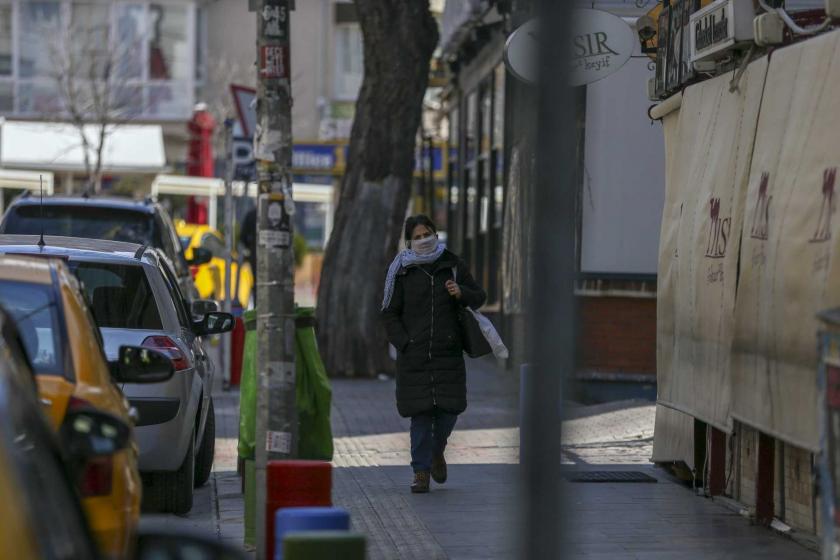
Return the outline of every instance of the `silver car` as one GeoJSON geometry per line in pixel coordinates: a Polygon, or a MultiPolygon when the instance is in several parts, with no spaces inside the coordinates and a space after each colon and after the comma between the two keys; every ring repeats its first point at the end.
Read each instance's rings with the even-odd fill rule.
{"type": "Polygon", "coordinates": [[[204,484],[209,477],[213,460],[215,441],[215,420],[211,392],[214,368],[203,347],[202,337],[228,331],[233,327],[233,318],[228,313],[202,312],[215,307],[212,302],[196,301],[189,310],[170,266],[161,252],[141,245],[112,241],[46,236],[44,246],[39,248],[37,236],[0,235],[0,253],[31,254],[46,254],[63,258],[81,283],[94,319],[101,332],[107,359],[117,359],[120,346],[133,345],[153,348],[167,355],[173,363],[176,373],[168,382],[148,384],[126,384],[121,387],[138,414],[135,435],[140,451],[139,465],[144,481],[144,505],[147,509],[184,514],[191,509],[193,488],[204,484]]]}

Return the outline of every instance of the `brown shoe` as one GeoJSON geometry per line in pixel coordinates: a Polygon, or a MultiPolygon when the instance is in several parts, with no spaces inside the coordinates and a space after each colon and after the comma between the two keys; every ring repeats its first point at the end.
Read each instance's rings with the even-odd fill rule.
{"type": "Polygon", "coordinates": [[[430,485],[430,477],[429,472],[415,472],[414,481],[411,486],[411,493],[428,493],[430,485]]]}
{"type": "Polygon", "coordinates": [[[433,457],[431,468],[431,475],[434,481],[439,484],[445,483],[447,479],[447,465],[443,454],[442,453],[433,457]]]}

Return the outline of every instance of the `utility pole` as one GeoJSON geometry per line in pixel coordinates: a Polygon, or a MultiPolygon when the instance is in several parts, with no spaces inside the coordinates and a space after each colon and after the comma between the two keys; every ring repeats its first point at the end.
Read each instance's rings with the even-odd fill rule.
{"type": "Polygon", "coordinates": [[[256,528],[257,560],[266,560],[266,517],[267,465],[269,460],[292,459],[297,455],[297,416],[295,402],[295,368],[294,273],[292,217],[294,210],[291,169],[292,160],[291,91],[289,16],[294,3],[287,0],[258,0],[256,4],[257,20],[257,67],[258,73],[256,107],[257,122],[254,138],[254,155],[256,163],[258,185],[257,232],[257,358],[258,378],[255,457],[256,461],[257,519],[256,528]]]}

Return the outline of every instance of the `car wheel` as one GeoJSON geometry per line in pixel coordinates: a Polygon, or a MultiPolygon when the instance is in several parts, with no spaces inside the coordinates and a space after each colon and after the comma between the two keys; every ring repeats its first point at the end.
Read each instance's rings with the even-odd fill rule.
{"type": "Polygon", "coordinates": [[[195,448],[194,437],[191,437],[183,463],[177,471],[173,472],[144,473],[144,509],[148,511],[155,511],[183,515],[192,510],[195,468],[195,448]]]}
{"type": "Polygon", "coordinates": [[[214,403],[211,397],[209,404],[204,432],[195,462],[195,488],[203,486],[209,479],[214,459],[215,443],[215,422],[214,403]]]}

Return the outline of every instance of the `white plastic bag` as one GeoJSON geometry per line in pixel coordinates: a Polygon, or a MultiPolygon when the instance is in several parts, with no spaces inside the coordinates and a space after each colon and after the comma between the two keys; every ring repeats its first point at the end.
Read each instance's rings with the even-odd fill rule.
{"type": "Polygon", "coordinates": [[[479,326],[484,337],[492,349],[494,356],[500,359],[507,359],[509,356],[509,352],[495,328],[489,319],[479,312],[467,307],[466,309],[474,316],[479,326]]]}

